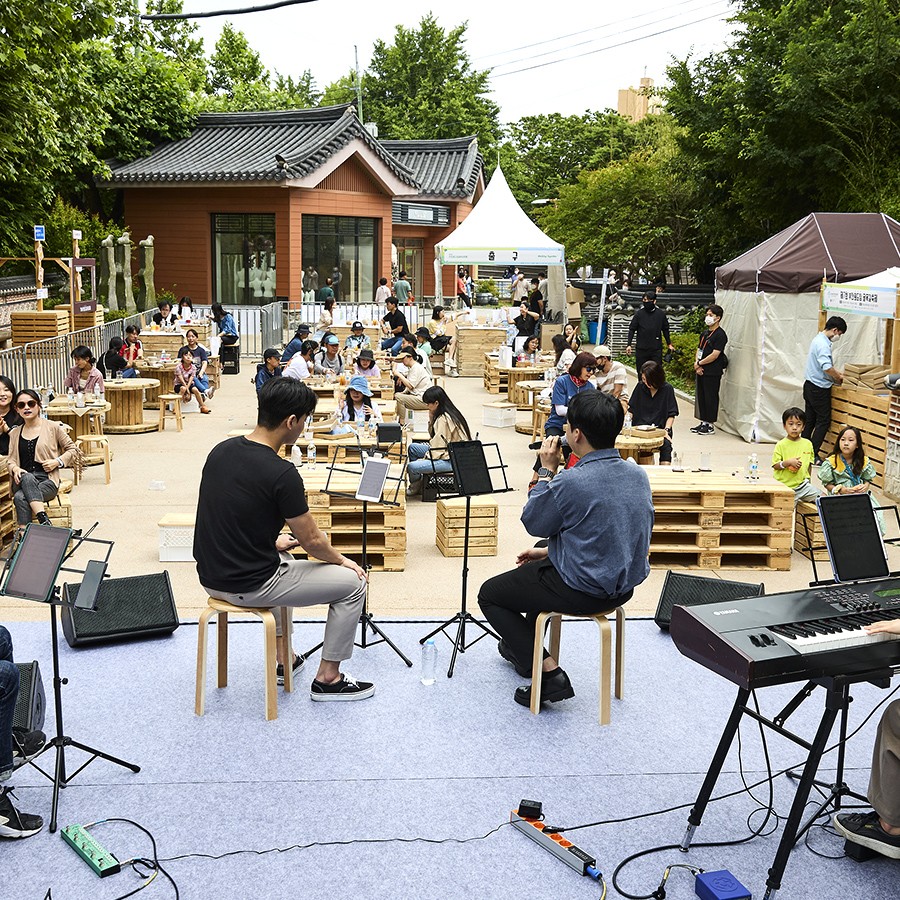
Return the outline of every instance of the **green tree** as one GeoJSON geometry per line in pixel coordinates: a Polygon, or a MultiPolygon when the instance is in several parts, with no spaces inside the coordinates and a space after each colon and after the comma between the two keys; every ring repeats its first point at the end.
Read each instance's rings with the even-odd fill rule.
{"type": "Polygon", "coordinates": [[[233,97],[237,91],[256,85],[268,87],[269,75],[261,60],[259,53],[251,48],[243,32],[234,29],[231,24],[226,22],[209,61],[207,84],[207,92],[211,94],[223,94],[228,97],[233,97]]]}
{"type": "Polygon", "coordinates": [[[473,69],[465,45],[466,22],[446,32],[431,13],[421,19],[417,30],[396,26],[393,45],[380,40],[375,42],[372,61],[362,78],[364,118],[377,123],[380,137],[396,139],[449,138],[476,135],[482,153],[488,163],[493,160],[500,133],[499,108],[489,97],[490,90],[488,72],[473,69]]]}
{"type": "MultiPolygon", "coordinates": [[[[356,103],[357,97],[356,75],[352,71],[329,84],[325,89],[319,101],[319,105],[324,106],[342,105],[348,103],[356,103]]],[[[364,107],[363,113],[367,121],[371,121],[364,107]]]]}

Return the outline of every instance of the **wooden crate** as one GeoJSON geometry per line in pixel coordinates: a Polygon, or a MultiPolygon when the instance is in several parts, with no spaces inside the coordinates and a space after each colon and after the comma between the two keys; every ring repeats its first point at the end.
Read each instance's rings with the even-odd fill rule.
{"type": "MultiPolygon", "coordinates": [[[[473,497],[471,501],[469,536],[469,556],[496,556],[498,548],[499,512],[497,503],[489,497],[473,497]]],[[[466,500],[462,498],[438,500],[436,506],[436,544],[444,557],[462,557],[464,553],[466,500]]]]}
{"type": "Polygon", "coordinates": [[[484,388],[486,392],[495,394],[507,392],[507,371],[501,372],[499,368],[499,357],[490,353],[484,353],[484,366],[483,370],[484,388]]]}
{"type": "MultiPolygon", "coordinates": [[[[368,549],[367,556],[369,568],[373,571],[398,572],[403,572],[405,568],[406,552],[387,552],[368,549]]],[[[342,554],[362,565],[362,553],[358,552],[342,550],[342,554]]],[[[300,559],[315,559],[302,552],[291,551],[291,555],[300,559]]]]}
{"type": "Polygon", "coordinates": [[[457,343],[456,358],[460,375],[465,376],[482,376],[484,368],[484,354],[498,349],[506,340],[506,328],[482,327],[458,327],[457,332],[457,343]]]}
{"type": "MultiPolygon", "coordinates": [[[[72,528],[72,504],[70,494],[65,494],[59,494],[51,500],[45,503],[45,509],[51,524],[56,527],[72,528]]],[[[37,522],[36,517],[31,521],[37,522]]]]}
{"type": "Polygon", "coordinates": [[[884,486],[884,480],[891,396],[887,392],[878,394],[862,390],[835,386],[831,390],[831,400],[832,418],[830,427],[823,444],[823,451],[830,454],[835,446],[838,434],[845,425],[860,428],[866,453],[876,469],[875,487],[881,490],[884,486]]]}
{"type": "Polygon", "coordinates": [[[12,312],[10,318],[13,346],[21,346],[30,343],[65,335],[70,332],[69,310],[52,309],[41,311],[36,310],[12,312]]]}
{"type": "Polygon", "coordinates": [[[825,540],[817,508],[814,503],[802,502],[797,505],[794,528],[793,547],[807,559],[812,559],[814,553],[816,561],[828,561],[829,557],[825,545],[825,540]],[[806,519],[806,527],[804,527],[804,515],[806,519]]]}
{"type": "Polygon", "coordinates": [[[844,378],[843,387],[867,391],[884,391],[883,377],[890,373],[890,367],[878,364],[870,364],[848,363],[844,367],[844,378]]]}
{"type": "Polygon", "coordinates": [[[752,568],[790,569],[794,491],[776,482],[752,482],[714,473],[676,473],[664,469],[651,472],[650,478],[655,514],[650,550],[650,565],[659,568],[752,568]]]}

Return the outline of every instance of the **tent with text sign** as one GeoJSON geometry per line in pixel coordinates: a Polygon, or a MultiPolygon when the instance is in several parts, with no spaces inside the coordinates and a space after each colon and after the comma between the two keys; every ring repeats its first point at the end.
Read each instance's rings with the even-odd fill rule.
{"type": "MultiPolygon", "coordinates": [[[[809,346],[819,327],[823,281],[839,284],[865,283],[872,274],[900,264],[900,223],[886,215],[871,213],[812,213],[716,270],[716,302],[724,308],[723,327],[729,338],[727,349],[729,365],[722,382],[719,425],[749,441],[775,442],[784,436],[780,415],[787,406],[803,406],[802,389],[809,346]]],[[[839,369],[845,362],[878,362],[882,360],[883,327],[876,316],[841,313],[849,329],[835,348],[835,363],[839,369]]]]}
{"type": "Polygon", "coordinates": [[[539,266],[547,268],[553,290],[555,281],[559,281],[561,301],[564,307],[564,247],[547,236],[526,214],[515,199],[500,168],[498,167],[477,204],[461,224],[435,247],[436,284],[441,285],[440,267],[444,265],[463,266],[483,264],[494,265],[539,266]]]}

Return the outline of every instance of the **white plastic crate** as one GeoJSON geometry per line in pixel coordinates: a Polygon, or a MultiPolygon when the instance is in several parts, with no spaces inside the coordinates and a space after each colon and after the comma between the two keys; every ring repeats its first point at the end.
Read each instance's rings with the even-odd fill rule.
{"type": "Polygon", "coordinates": [[[170,514],[163,517],[158,523],[159,531],[159,560],[163,562],[176,561],[193,562],[192,550],[194,535],[195,514],[170,514]]]}
{"type": "Polygon", "coordinates": [[[500,401],[483,405],[483,414],[482,425],[490,427],[514,427],[516,423],[517,412],[517,408],[515,404],[500,401]]]}

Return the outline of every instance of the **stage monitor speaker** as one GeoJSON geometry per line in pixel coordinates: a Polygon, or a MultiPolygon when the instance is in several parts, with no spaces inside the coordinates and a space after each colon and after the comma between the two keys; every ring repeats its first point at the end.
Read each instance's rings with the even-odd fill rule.
{"type": "MultiPolygon", "coordinates": [[[[64,605],[61,613],[63,630],[68,644],[72,647],[146,638],[171,634],[179,624],[168,572],[156,574],[106,579],[101,583],[97,596],[96,608],[93,612],[64,605]]],[[[64,584],[63,598],[66,604],[75,602],[79,585],[64,584]]]]}
{"type": "Polygon", "coordinates": [[[20,684],[13,717],[13,728],[29,731],[41,729],[45,721],[46,699],[38,662],[34,661],[29,663],[16,663],[20,676],[20,684]]]}
{"type": "Polygon", "coordinates": [[[674,606],[679,605],[692,607],[706,604],[731,601],[764,594],[764,585],[725,580],[716,578],[689,575],[668,571],[662,589],[655,617],[656,624],[663,630],[668,631],[674,606]]]}

